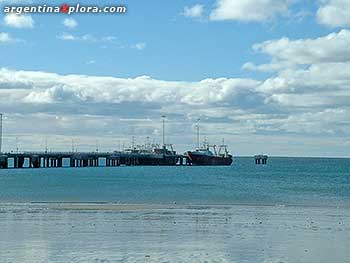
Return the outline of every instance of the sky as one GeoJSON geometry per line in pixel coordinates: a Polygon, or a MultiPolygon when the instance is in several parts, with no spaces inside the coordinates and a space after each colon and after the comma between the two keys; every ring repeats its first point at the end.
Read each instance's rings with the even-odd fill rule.
{"type": "Polygon", "coordinates": [[[161,143],[161,116],[166,114],[166,142],[174,144],[175,151],[183,152],[196,146],[196,121],[200,119],[201,141],[205,138],[212,144],[220,144],[223,138],[233,155],[251,155],[261,153],[278,156],[317,156],[350,157],[350,0],[206,0],[188,1],[84,0],[63,2],[69,4],[100,5],[123,5],[128,8],[126,14],[6,14],[1,11],[5,5],[63,4],[57,1],[0,0],[0,112],[4,113],[3,130],[3,151],[45,150],[46,144],[51,151],[68,151],[73,147],[81,151],[99,150],[104,151],[118,150],[130,145],[133,135],[137,144],[143,144],[148,136],[155,143],[161,143]]]}

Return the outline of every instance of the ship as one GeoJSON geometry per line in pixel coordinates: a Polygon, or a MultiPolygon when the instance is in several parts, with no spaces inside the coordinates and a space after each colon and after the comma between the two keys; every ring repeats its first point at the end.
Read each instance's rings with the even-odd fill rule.
{"type": "Polygon", "coordinates": [[[220,145],[218,151],[216,151],[216,145],[211,145],[207,144],[200,148],[199,148],[194,151],[189,151],[185,154],[189,159],[193,166],[194,165],[226,165],[228,166],[232,164],[233,160],[233,159],[232,155],[228,153],[227,146],[225,145],[220,145]],[[212,148],[213,150],[209,149],[212,148]]]}
{"type": "Polygon", "coordinates": [[[199,147],[199,118],[196,127],[197,125],[197,149],[194,151],[187,151],[185,154],[190,161],[192,165],[224,165],[228,166],[232,164],[233,160],[233,156],[229,153],[227,149],[227,144],[226,146],[223,139],[223,141],[218,150],[217,152],[216,145],[211,145],[206,142],[206,139],[204,140],[203,147],[199,147]]]}
{"type": "Polygon", "coordinates": [[[171,144],[169,150],[166,144],[162,147],[156,146],[149,149],[127,149],[123,151],[123,152],[119,154],[121,162],[121,164],[130,165],[142,165],[170,166],[176,165],[180,158],[173,149],[171,144]]]}
{"type": "Polygon", "coordinates": [[[134,139],[134,135],[132,141],[132,147],[123,151],[119,155],[121,164],[130,165],[146,165],[144,166],[150,165],[155,166],[153,165],[164,166],[172,166],[177,164],[180,160],[181,156],[176,153],[173,148],[173,144],[165,144],[165,116],[162,116],[162,125],[163,127],[162,131],[163,145],[155,144],[150,144],[148,136],[145,145],[135,146],[134,139]]]}

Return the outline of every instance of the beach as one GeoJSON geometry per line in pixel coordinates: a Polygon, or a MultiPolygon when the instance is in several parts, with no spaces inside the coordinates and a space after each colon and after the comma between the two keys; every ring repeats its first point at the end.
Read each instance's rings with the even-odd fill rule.
{"type": "Polygon", "coordinates": [[[348,245],[350,241],[350,209],[304,207],[232,205],[190,206],[173,205],[169,206],[101,204],[39,203],[35,204],[2,204],[0,210],[0,240],[1,262],[205,262],[346,262],[350,256],[348,245]]]}

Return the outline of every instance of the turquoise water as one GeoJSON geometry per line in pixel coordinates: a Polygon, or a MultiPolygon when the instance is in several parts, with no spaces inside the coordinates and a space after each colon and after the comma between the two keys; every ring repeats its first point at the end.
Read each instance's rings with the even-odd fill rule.
{"type": "Polygon", "coordinates": [[[250,204],[324,206],[333,206],[348,207],[350,203],[350,159],[294,158],[270,158],[267,166],[255,166],[253,158],[236,158],[232,167],[115,167],[81,168],[23,169],[0,170],[0,202],[110,202],[150,204],[171,204],[175,202],[179,204],[250,204]]]}

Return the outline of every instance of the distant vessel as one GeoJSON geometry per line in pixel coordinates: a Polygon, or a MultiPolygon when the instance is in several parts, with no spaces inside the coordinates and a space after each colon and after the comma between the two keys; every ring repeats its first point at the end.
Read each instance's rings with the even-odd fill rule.
{"type": "Polygon", "coordinates": [[[172,166],[177,164],[180,158],[174,150],[172,144],[165,144],[165,116],[162,116],[162,127],[163,125],[162,133],[163,143],[162,147],[158,144],[150,144],[148,141],[148,137],[144,148],[140,148],[135,147],[134,142],[134,136],[131,149],[126,149],[121,153],[119,155],[121,164],[130,165],[147,165],[172,166]]]}
{"type": "Polygon", "coordinates": [[[189,159],[193,166],[194,165],[231,165],[233,161],[232,155],[228,153],[227,147],[228,146],[224,144],[224,140],[223,142],[219,147],[219,148],[218,152],[216,149],[216,145],[211,145],[204,141],[203,146],[204,147],[200,148],[199,143],[199,120],[198,118],[197,127],[197,149],[194,151],[189,151],[184,154],[189,158],[189,159]]]}
{"type": "Polygon", "coordinates": [[[172,148],[172,145],[170,145],[170,151],[164,144],[162,148],[157,146],[151,149],[127,149],[120,154],[121,164],[130,165],[160,165],[158,166],[167,165],[175,165],[178,161],[179,157],[176,153],[172,148]]]}

